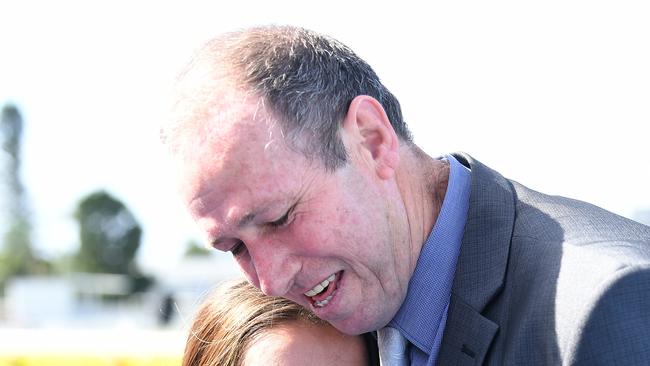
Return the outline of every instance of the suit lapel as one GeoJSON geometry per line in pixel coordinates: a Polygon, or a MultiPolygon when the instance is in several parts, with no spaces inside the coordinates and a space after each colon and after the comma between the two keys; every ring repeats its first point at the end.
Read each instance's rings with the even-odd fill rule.
{"type": "Polygon", "coordinates": [[[464,153],[452,154],[461,163],[471,168],[472,181],[468,216],[453,284],[448,316],[438,361],[442,365],[452,364],[457,365],[478,365],[482,364],[499,326],[481,314],[486,305],[499,293],[503,285],[514,221],[515,209],[515,198],[510,183],[500,175],[464,153]]]}
{"type": "Polygon", "coordinates": [[[466,304],[456,295],[452,294],[450,301],[448,316],[443,339],[437,362],[440,365],[482,365],[494,337],[499,329],[498,325],[486,318],[466,304]]]}

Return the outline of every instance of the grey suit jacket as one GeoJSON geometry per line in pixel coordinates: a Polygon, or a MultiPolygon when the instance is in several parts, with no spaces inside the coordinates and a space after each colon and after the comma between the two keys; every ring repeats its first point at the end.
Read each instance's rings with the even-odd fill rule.
{"type": "Polygon", "coordinates": [[[447,322],[437,363],[441,365],[650,365],[650,228],[583,202],[539,193],[507,179],[465,154],[453,154],[460,162],[471,168],[472,177],[470,207],[453,286],[447,322]]]}

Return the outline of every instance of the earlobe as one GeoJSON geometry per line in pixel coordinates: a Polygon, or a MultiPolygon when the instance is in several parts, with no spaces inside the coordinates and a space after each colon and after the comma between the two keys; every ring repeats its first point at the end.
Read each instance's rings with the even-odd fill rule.
{"type": "Polygon", "coordinates": [[[349,136],[354,137],[351,139],[352,145],[347,147],[351,149],[357,148],[362,156],[366,156],[369,163],[373,165],[378,176],[382,179],[388,179],[393,176],[399,162],[399,140],[381,104],[375,99],[369,96],[362,95],[354,98],[350,105],[348,112],[344,121],[343,128],[349,136]]]}
{"type": "Polygon", "coordinates": [[[379,177],[385,180],[389,179],[393,177],[399,163],[399,154],[395,151],[386,151],[383,157],[381,164],[378,164],[376,170],[379,177]]]}

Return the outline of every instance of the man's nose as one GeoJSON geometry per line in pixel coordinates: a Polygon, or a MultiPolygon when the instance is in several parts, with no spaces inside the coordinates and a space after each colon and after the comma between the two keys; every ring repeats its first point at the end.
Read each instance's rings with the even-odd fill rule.
{"type": "Polygon", "coordinates": [[[294,284],[295,277],[300,268],[300,264],[288,249],[276,244],[270,245],[267,243],[260,248],[251,252],[251,256],[261,291],[267,295],[272,296],[282,296],[286,295],[294,284]]]}

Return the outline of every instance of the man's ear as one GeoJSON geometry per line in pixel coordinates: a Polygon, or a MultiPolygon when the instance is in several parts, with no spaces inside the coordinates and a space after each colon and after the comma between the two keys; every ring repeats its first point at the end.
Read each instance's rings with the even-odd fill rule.
{"type": "Polygon", "coordinates": [[[349,149],[357,149],[361,156],[367,157],[370,163],[374,165],[376,172],[381,179],[388,179],[393,176],[399,163],[399,140],[381,104],[371,96],[361,95],[353,99],[348,109],[342,128],[349,139],[349,149]]]}

